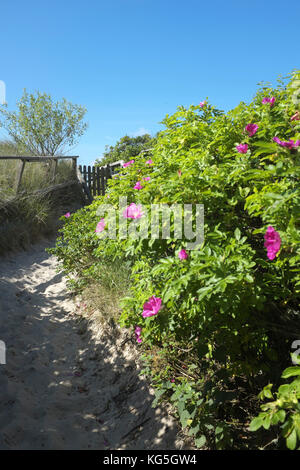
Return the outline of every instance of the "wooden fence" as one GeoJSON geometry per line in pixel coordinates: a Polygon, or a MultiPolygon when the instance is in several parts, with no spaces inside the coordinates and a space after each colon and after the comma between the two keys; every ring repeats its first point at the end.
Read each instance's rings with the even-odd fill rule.
{"type": "Polygon", "coordinates": [[[48,163],[51,168],[50,171],[51,171],[50,180],[52,182],[54,182],[57,170],[58,159],[72,159],[72,164],[74,179],[78,177],[76,172],[77,168],[77,162],[78,156],[26,156],[28,157],[22,156],[0,156],[0,160],[19,160],[20,162],[16,177],[14,184],[14,188],[16,193],[18,193],[20,189],[21,185],[22,178],[25,166],[26,163],[39,162],[48,163]]]}
{"type": "Polygon", "coordinates": [[[107,184],[107,180],[113,176],[122,165],[124,161],[118,161],[108,165],[100,167],[81,165],[79,166],[79,170],[82,176],[83,180],[90,195],[91,199],[98,195],[104,195],[106,191],[107,184]]]}
{"type": "Polygon", "coordinates": [[[105,195],[107,184],[107,180],[113,176],[123,164],[123,161],[119,161],[112,164],[101,167],[89,166],[83,165],[77,166],[77,162],[78,156],[0,156],[0,160],[19,160],[20,163],[14,184],[14,188],[16,193],[20,191],[23,173],[26,163],[37,162],[48,163],[50,168],[50,182],[54,183],[57,170],[58,160],[63,159],[72,159],[72,175],[70,181],[59,185],[54,185],[49,188],[55,189],[55,187],[62,187],[70,184],[74,184],[74,180],[78,181],[82,188],[89,202],[92,202],[93,198],[98,195],[105,195]]]}

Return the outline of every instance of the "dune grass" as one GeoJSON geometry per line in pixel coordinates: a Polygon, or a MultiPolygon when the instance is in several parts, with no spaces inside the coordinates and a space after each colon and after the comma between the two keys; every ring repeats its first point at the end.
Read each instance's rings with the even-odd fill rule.
{"type": "Polygon", "coordinates": [[[93,315],[93,322],[96,324],[103,325],[107,323],[111,325],[117,324],[121,312],[120,299],[128,295],[130,287],[130,271],[126,263],[120,261],[116,261],[111,264],[101,264],[102,272],[101,276],[98,275],[97,281],[91,281],[83,290],[81,294],[85,310],[93,315]]]}
{"type": "MultiPolygon", "coordinates": [[[[57,219],[68,209],[70,204],[78,202],[77,195],[66,189],[65,193],[51,194],[32,194],[38,190],[45,189],[57,184],[66,182],[74,179],[72,164],[72,160],[58,160],[56,175],[54,181],[52,177],[51,164],[45,158],[45,162],[26,162],[18,195],[15,190],[15,183],[20,164],[19,160],[6,159],[0,161],[0,255],[12,250],[25,249],[40,238],[46,236],[54,235],[59,225],[57,219]]],[[[8,156],[21,155],[20,150],[17,145],[9,141],[0,141],[0,155],[8,156]]],[[[23,152],[21,156],[28,156],[23,152]]]]}
{"type": "MultiPolygon", "coordinates": [[[[73,178],[72,161],[71,159],[58,161],[56,176],[54,180],[51,177],[51,165],[48,161],[42,162],[26,162],[21,182],[20,192],[24,192],[29,193],[39,189],[43,189],[53,185],[69,181],[73,178]]],[[[14,187],[20,164],[20,160],[0,160],[0,201],[15,196],[15,191],[14,187]]]]}

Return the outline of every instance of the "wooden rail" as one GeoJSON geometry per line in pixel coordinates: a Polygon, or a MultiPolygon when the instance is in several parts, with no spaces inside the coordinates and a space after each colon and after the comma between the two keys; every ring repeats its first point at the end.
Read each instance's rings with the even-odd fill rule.
{"type": "Polygon", "coordinates": [[[20,190],[22,178],[25,166],[26,163],[37,162],[49,162],[51,166],[51,182],[54,182],[57,170],[57,166],[58,160],[63,159],[72,159],[72,166],[73,170],[74,178],[77,178],[77,160],[80,156],[0,156],[0,160],[20,160],[19,170],[18,168],[16,179],[14,185],[15,192],[18,193],[20,190]]]}
{"type": "Polygon", "coordinates": [[[50,167],[50,182],[54,183],[56,174],[57,172],[58,160],[63,159],[72,159],[72,164],[74,179],[78,181],[89,202],[92,202],[94,197],[98,195],[104,195],[107,187],[107,180],[113,177],[113,175],[117,173],[118,169],[123,166],[123,160],[118,161],[101,167],[81,165],[77,166],[77,162],[78,156],[0,156],[0,160],[19,160],[20,163],[14,184],[14,187],[16,194],[20,192],[22,178],[25,166],[26,163],[37,162],[49,163],[50,167]]]}

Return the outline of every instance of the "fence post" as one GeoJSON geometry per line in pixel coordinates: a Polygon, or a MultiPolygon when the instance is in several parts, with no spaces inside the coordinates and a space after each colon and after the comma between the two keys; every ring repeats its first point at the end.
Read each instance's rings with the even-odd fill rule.
{"type": "Polygon", "coordinates": [[[97,189],[96,187],[97,191],[97,195],[98,195],[102,194],[100,192],[100,169],[97,165],[96,170],[96,177],[97,189]]]}
{"type": "Polygon", "coordinates": [[[74,158],[72,160],[72,167],[75,180],[77,176],[77,160],[78,159],[74,158]]]}
{"type": "Polygon", "coordinates": [[[54,182],[56,174],[57,169],[58,159],[56,158],[50,163],[52,163],[51,182],[54,182]]]}
{"type": "Polygon", "coordinates": [[[22,159],[20,163],[19,169],[17,175],[17,177],[15,183],[15,189],[16,193],[18,193],[20,188],[22,177],[26,161],[22,159]]]}
{"type": "MultiPolygon", "coordinates": [[[[82,187],[88,198],[90,203],[94,200],[93,199],[88,187],[85,180],[82,175],[80,170],[77,167],[77,175],[78,179],[82,186],[82,187]]],[[[84,167],[85,169],[85,166],[84,167]]]]}
{"type": "Polygon", "coordinates": [[[105,186],[105,192],[106,190],[107,185],[107,181],[111,176],[111,168],[109,164],[108,164],[106,168],[105,174],[106,173],[105,184],[106,188],[105,186]]]}
{"type": "Polygon", "coordinates": [[[96,177],[95,166],[92,166],[92,188],[93,196],[96,196],[97,195],[96,188],[96,177]]]}
{"type": "Polygon", "coordinates": [[[89,190],[93,197],[92,188],[91,182],[92,178],[91,173],[91,168],[92,167],[88,166],[88,184],[87,182],[89,190]]]}
{"type": "Polygon", "coordinates": [[[105,195],[105,180],[104,167],[101,167],[101,189],[102,195],[105,195]]]}

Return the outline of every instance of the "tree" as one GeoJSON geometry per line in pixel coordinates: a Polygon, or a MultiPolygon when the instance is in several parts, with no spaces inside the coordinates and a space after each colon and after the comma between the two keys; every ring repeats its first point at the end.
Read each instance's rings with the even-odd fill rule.
{"type": "Polygon", "coordinates": [[[54,102],[49,94],[37,92],[34,94],[30,94],[24,89],[23,96],[17,103],[18,110],[13,112],[8,111],[6,103],[0,107],[0,126],[4,128],[17,146],[23,150],[24,154],[41,155],[54,155],[63,154],[66,148],[77,144],[77,137],[81,136],[87,128],[87,124],[82,121],[86,111],[84,107],[70,103],[65,98],[60,102],[54,102]]]}
{"type": "Polygon", "coordinates": [[[148,134],[143,134],[145,135],[134,137],[124,136],[117,142],[115,146],[107,146],[102,158],[96,160],[96,166],[103,166],[123,159],[125,163],[138,155],[143,151],[151,150],[156,142],[156,137],[152,137],[148,134]]]}

